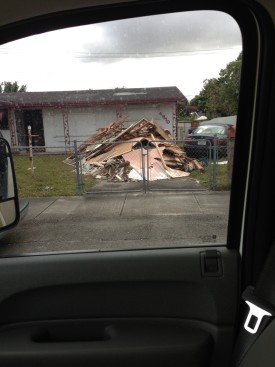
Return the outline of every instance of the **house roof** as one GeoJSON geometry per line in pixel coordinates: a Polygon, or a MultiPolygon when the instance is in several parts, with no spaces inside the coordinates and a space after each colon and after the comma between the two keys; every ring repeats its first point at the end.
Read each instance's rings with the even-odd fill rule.
{"type": "Polygon", "coordinates": [[[170,87],[140,88],[121,88],[101,90],[90,90],[68,91],[38,92],[0,93],[0,108],[7,107],[23,108],[40,107],[74,107],[98,105],[123,104],[136,104],[173,102],[186,100],[185,96],[180,91],[177,87],[174,86],[170,87]]]}
{"type": "Polygon", "coordinates": [[[213,119],[206,121],[200,124],[219,124],[232,125],[236,125],[237,115],[231,115],[233,116],[221,117],[213,118],[213,119]]]}

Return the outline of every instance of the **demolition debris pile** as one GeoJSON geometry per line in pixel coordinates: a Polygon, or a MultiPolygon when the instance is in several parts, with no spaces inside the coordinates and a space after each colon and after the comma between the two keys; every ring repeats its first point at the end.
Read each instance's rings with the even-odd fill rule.
{"type": "MultiPolygon", "coordinates": [[[[123,117],[111,123],[104,128],[99,129],[83,143],[79,147],[79,154],[81,161],[81,166],[83,174],[88,174],[98,179],[105,179],[109,181],[137,181],[145,179],[150,181],[162,179],[168,179],[188,176],[190,171],[195,169],[203,171],[203,167],[199,161],[187,157],[186,153],[175,143],[173,136],[154,121],[150,121],[143,119],[126,128],[122,127],[127,117],[123,117]]],[[[66,158],[64,162],[71,165],[76,165],[76,158],[74,154],[66,158]]]]}

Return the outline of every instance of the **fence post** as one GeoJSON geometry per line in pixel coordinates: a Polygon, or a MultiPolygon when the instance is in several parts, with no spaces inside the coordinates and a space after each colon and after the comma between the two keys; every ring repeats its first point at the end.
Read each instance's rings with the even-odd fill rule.
{"type": "Polygon", "coordinates": [[[236,126],[234,125],[231,126],[230,125],[227,131],[227,162],[228,182],[231,187],[232,174],[233,166],[234,151],[235,143],[236,130],[236,126]]]}
{"type": "Polygon", "coordinates": [[[213,154],[213,182],[212,189],[215,190],[216,190],[217,186],[217,134],[214,135],[213,154]]]}
{"type": "Polygon", "coordinates": [[[31,127],[29,124],[28,129],[28,135],[29,151],[29,155],[30,163],[31,167],[30,168],[32,176],[34,175],[34,171],[33,158],[32,139],[32,136],[33,138],[31,131],[31,127]]]}
{"type": "Polygon", "coordinates": [[[76,188],[77,194],[80,194],[81,192],[81,186],[80,171],[80,167],[79,154],[77,146],[77,142],[78,141],[74,140],[74,145],[75,159],[76,177],[76,188]]]}
{"type": "Polygon", "coordinates": [[[146,157],[145,175],[145,178],[146,192],[151,190],[150,183],[150,143],[149,141],[147,142],[146,157]]]}
{"type": "Polygon", "coordinates": [[[228,175],[228,182],[230,186],[231,184],[232,175],[233,165],[234,147],[235,143],[235,138],[233,137],[228,137],[227,142],[227,159],[228,165],[227,163],[228,175]]]}
{"type": "MultiPolygon", "coordinates": [[[[143,192],[146,193],[147,191],[146,174],[146,169],[147,165],[145,163],[145,159],[147,162],[146,155],[146,151],[141,142],[141,157],[142,169],[143,185],[143,192]]],[[[147,151],[148,153],[148,148],[147,151]]]]}

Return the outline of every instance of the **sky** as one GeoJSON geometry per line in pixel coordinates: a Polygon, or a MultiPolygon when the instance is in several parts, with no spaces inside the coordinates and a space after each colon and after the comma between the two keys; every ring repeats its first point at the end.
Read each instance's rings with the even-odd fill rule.
{"type": "Polygon", "coordinates": [[[50,32],[30,37],[9,43],[0,47],[0,81],[17,81],[19,85],[27,84],[27,91],[56,91],[93,89],[134,88],[169,86],[177,86],[189,101],[203,88],[203,81],[218,76],[221,69],[226,67],[228,63],[236,59],[242,49],[242,42],[240,30],[235,20],[227,14],[215,11],[196,11],[190,12],[169,14],[122,20],[96,24],[50,32]]]}

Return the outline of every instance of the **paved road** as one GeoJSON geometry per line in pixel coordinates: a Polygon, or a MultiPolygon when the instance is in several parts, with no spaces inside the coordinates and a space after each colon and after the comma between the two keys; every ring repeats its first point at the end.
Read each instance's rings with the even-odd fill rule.
{"type": "Polygon", "coordinates": [[[0,243],[0,256],[13,254],[64,251],[123,249],[147,247],[168,247],[208,243],[224,243],[226,239],[229,199],[229,192],[148,192],[150,193],[107,194],[93,195],[86,197],[30,198],[29,212],[25,219],[8,235],[0,243]]]}

